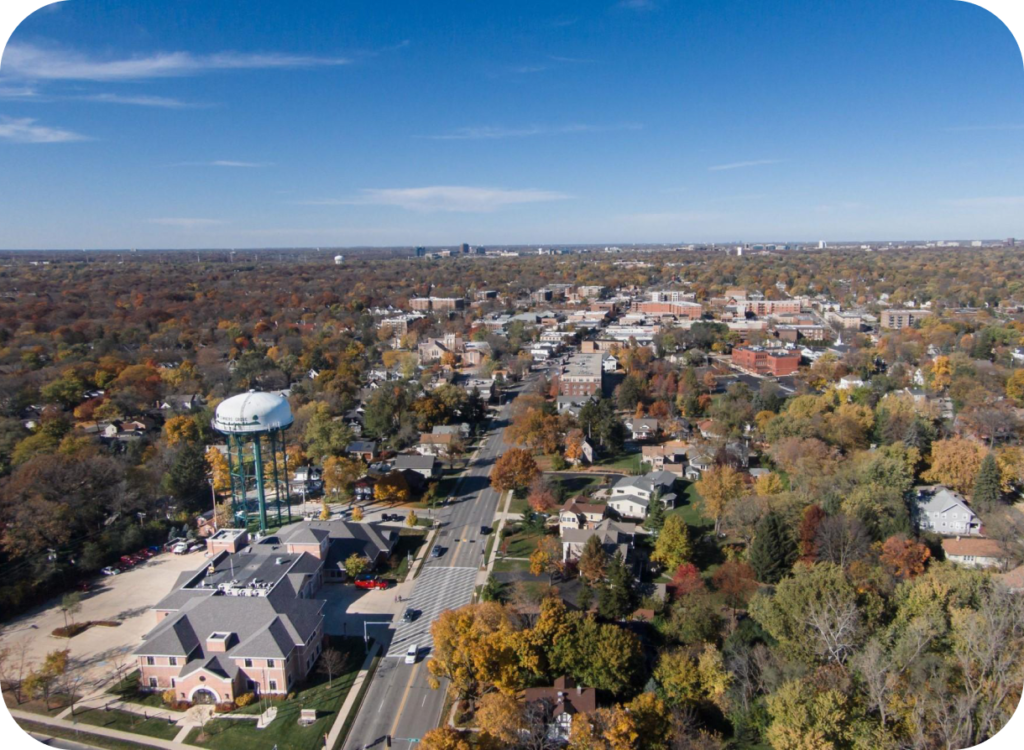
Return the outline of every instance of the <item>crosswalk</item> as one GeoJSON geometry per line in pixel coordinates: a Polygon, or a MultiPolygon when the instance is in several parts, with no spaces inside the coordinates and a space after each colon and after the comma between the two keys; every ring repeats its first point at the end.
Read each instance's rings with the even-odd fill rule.
{"type": "Polygon", "coordinates": [[[436,567],[426,566],[416,580],[412,594],[403,606],[412,609],[418,614],[412,622],[399,621],[386,657],[404,657],[410,645],[417,645],[422,652],[433,645],[430,630],[431,623],[445,610],[456,609],[472,601],[477,575],[477,568],[467,567],[436,567]]]}

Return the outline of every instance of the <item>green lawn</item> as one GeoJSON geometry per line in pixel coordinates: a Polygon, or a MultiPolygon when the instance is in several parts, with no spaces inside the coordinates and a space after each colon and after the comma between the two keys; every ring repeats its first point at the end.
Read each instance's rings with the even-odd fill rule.
{"type": "Polygon", "coordinates": [[[518,498],[513,496],[510,504],[508,508],[508,513],[521,514],[525,512],[530,508],[526,497],[518,498]]]}
{"type": "Polygon", "coordinates": [[[612,469],[620,469],[629,472],[639,472],[642,459],[642,453],[628,453],[606,457],[596,462],[594,466],[612,469]]]}
{"type": "MultiPolygon", "coordinates": [[[[186,739],[187,743],[216,750],[247,750],[276,747],[280,750],[319,750],[323,745],[323,736],[330,730],[339,709],[350,689],[365,657],[362,638],[335,639],[336,646],[346,654],[346,662],[341,675],[335,678],[329,688],[327,680],[314,669],[306,686],[296,691],[294,699],[272,702],[278,710],[276,719],[264,729],[257,730],[254,721],[227,719],[213,719],[206,726],[207,737],[200,742],[201,727],[191,731],[186,739]],[[318,719],[312,724],[301,728],[297,723],[302,709],[317,709],[318,719]]],[[[241,714],[260,714],[260,707],[258,702],[237,711],[241,714]]]]}
{"type": "Polygon", "coordinates": [[[567,499],[581,495],[588,495],[604,484],[604,477],[600,476],[562,476],[558,474],[551,474],[548,478],[552,480],[564,498],[567,499]]]}
{"type": "Polygon", "coordinates": [[[497,558],[493,567],[493,573],[505,572],[528,571],[530,565],[528,560],[520,560],[497,558]]]}
{"type": "Polygon", "coordinates": [[[544,530],[537,532],[529,533],[524,531],[520,531],[505,538],[507,546],[504,550],[505,556],[512,557],[529,557],[537,547],[538,543],[545,535],[544,530]]]}
{"type": "Polygon", "coordinates": [[[701,533],[712,528],[715,524],[702,514],[703,501],[697,492],[693,483],[688,483],[677,500],[676,508],[668,511],[666,515],[680,515],[691,528],[691,532],[701,533]]]}
{"type": "Polygon", "coordinates": [[[156,708],[164,708],[164,703],[160,692],[145,692],[138,689],[139,672],[136,670],[125,677],[122,684],[115,683],[107,692],[124,701],[156,708]]]}
{"type": "Polygon", "coordinates": [[[408,572],[409,562],[409,555],[414,560],[421,546],[426,542],[427,531],[417,528],[404,528],[400,530],[400,535],[392,556],[378,573],[384,578],[395,579],[399,581],[404,580],[408,572]]]}
{"type": "Polygon", "coordinates": [[[18,719],[17,723],[23,730],[50,737],[64,739],[86,743],[93,747],[102,748],[106,750],[152,750],[151,746],[106,737],[90,733],[85,729],[79,730],[56,727],[36,722],[18,719]]]}
{"type": "Polygon", "coordinates": [[[180,728],[164,719],[146,719],[142,716],[130,712],[114,709],[107,711],[100,708],[76,711],[76,720],[81,723],[169,740],[175,737],[180,728]]]}

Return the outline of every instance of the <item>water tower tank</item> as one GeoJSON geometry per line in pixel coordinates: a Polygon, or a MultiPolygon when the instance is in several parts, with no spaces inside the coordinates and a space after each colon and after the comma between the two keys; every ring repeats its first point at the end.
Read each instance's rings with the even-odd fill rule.
{"type": "Polygon", "coordinates": [[[264,392],[251,391],[226,399],[217,406],[212,426],[218,431],[227,434],[251,433],[286,428],[292,424],[293,418],[288,401],[279,395],[264,392]]]}

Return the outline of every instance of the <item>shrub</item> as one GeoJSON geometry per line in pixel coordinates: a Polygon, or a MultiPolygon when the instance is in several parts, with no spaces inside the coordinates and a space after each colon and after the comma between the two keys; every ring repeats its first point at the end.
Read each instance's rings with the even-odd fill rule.
{"type": "Polygon", "coordinates": [[[251,704],[255,700],[255,696],[253,692],[249,692],[240,695],[235,698],[235,704],[238,708],[242,708],[251,704]]]}
{"type": "Polygon", "coordinates": [[[227,702],[220,702],[216,703],[214,709],[215,713],[226,713],[232,711],[236,708],[235,703],[231,701],[227,702]]]}
{"type": "Polygon", "coordinates": [[[551,456],[551,466],[552,470],[557,471],[565,470],[568,466],[566,459],[560,454],[556,453],[551,456]]]}
{"type": "Polygon", "coordinates": [[[174,689],[172,688],[167,690],[162,693],[162,698],[163,702],[169,706],[174,705],[177,701],[177,695],[174,689]]]}

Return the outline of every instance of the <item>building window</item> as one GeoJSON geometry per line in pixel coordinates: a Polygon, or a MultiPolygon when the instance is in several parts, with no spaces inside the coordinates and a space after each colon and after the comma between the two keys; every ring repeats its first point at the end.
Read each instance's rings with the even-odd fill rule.
{"type": "Polygon", "coordinates": [[[269,690],[273,692],[277,690],[277,681],[275,680],[270,680],[269,683],[269,690]]]}
{"type": "Polygon", "coordinates": [[[158,681],[156,677],[149,677],[149,686],[150,688],[154,688],[158,687],[158,681]]]}
{"type": "Polygon", "coordinates": [[[149,657],[146,657],[146,662],[147,666],[154,666],[155,664],[155,658],[151,656],[147,656],[149,657]]]}
{"type": "Polygon", "coordinates": [[[253,667],[253,663],[252,659],[246,658],[244,661],[244,666],[247,668],[251,668],[253,667]]]}
{"type": "Polygon", "coordinates": [[[176,657],[169,657],[169,665],[172,666],[177,666],[178,662],[176,657]]]}
{"type": "Polygon", "coordinates": [[[176,678],[171,677],[171,688],[176,687],[176,678]]]}
{"type": "Polygon", "coordinates": [[[274,668],[275,666],[275,660],[271,659],[267,659],[267,667],[270,668],[274,668]]]}

